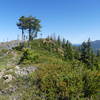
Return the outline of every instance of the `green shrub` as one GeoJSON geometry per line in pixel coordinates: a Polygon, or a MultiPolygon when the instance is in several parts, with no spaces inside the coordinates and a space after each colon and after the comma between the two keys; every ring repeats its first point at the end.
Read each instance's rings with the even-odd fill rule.
{"type": "Polygon", "coordinates": [[[19,62],[21,65],[21,63],[25,64],[29,64],[36,63],[38,62],[38,58],[39,58],[38,54],[36,53],[32,50],[28,48],[24,49],[23,50],[23,54],[19,62]]]}
{"type": "Polygon", "coordinates": [[[2,56],[9,51],[7,49],[3,49],[1,50],[0,51],[0,56],[2,56]]]}
{"type": "MultiPolygon", "coordinates": [[[[73,64],[68,63],[64,64],[65,63],[59,64],[46,64],[40,65],[43,67],[36,71],[36,75],[34,83],[36,85],[36,89],[35,91],[37,96],[44,100],[88,100],[86,99],[93,100],[97,100],[94,98],[96,98],[98,93],[99,87],[99,77],[100,79],[99,72],[96,70],[91,70],[85,69],[85,66],[77,62],[75,67],[73,64]]],[[[31,80],[33,83],[34,78],[33,80],[31,80]]]]}

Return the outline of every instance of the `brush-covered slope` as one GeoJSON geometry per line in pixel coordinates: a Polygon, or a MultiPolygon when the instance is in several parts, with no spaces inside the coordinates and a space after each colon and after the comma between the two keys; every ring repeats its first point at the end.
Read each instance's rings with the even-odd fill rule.
{"type": "Polygon", "coordinates": [[[1,50],[0,53],[0,100],[84,100],[88,99],[93,100],[98,100],[99,96],[99,86],[98,81],[100,74],[99,75],[99,70],[95,69],[88,69],[86,65],[76,59],[71,59],[72,53],[70,53],[71,50],[73,51],[75,47],[72,47],[73,49],[67,50],[67,56],[65,59],[64,54],[65,56],[63,47],[59,43],[59,42],[49,39],[36,39],[31,42],[30,45],[26,42],[25,41],[24,48],[21,48],[21,46],[16,47],[11,50],[1,50]]]}

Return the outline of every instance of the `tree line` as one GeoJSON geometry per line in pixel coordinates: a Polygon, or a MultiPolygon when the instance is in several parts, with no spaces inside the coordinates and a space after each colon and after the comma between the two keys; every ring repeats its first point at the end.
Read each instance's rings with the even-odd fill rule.
{"type": "MultiPolygon", "coordinates": [[[[55,37],[51,36],[52,37],[48,36],[47,39],[48,40],[50,40],[54,42],[54,43],[47,44],[43,45],[45,48],[51,51],[53,51],[55,48],[57,53],[58,51],[59,53],[59,49],[61,51],[62,49],[63,55],[63,59],[66,60],[72,60],[76,59],[86,64],[88,68],[93,68],[93,66],[99,67],[98,66],[98,57],[100,57],[100,52],[99,50],[95,53],[92,48],[91,45],[91,41],[89,38],[87,42],[84,42],[78,47],[73,46],[67,39],[67,42],[65,38],[61,39],[59,35],[58,37],[53,36],[55,37]]],[[[26,16],[21,16],[18,20],[20,21],[17,24],[18,28],[21,29],[22,33],[22,40],[25,40],[25,31],[28,31],[28,38],[29,42],[33,40],[33,39],[37,37],[37,35],[41,28],[41,24],[40,23],[41,21],[35,17],[31,16],[25,17],[26,16]]]]}
{"type": "Polygon", "coordinates": [[[45,48],[52,52],[54,52],[54,51],[56,47],[56,52],[61,54],[62,53],[63,53],[62,58],[63,59],[66,61],[68,60],[71,61],[76,59],[77,60],[78,60],[83,63],[87,65],[86,66],[90,69],[93,69],[95,65],[96,68],[100,67],[99,66],[100,51],[100,50],[94,51],[91,45],[91,41],[90,38],[85,42],[84,42],[79,46],[75,46],[70,43],[72,42],[70,42],[64,38],[63,39],[59,38],[61,37],[59,36],[56,38],[52,36],[51,37],[47,36],[49,37],[46,39],[51,40],[55,43],[51,44],[53,43],[46,45],[45,43],[44,47],[47,47],[45,48]],[[59,50],[61,51],[62,49],[62,52],[59,52],[59,50]]]}

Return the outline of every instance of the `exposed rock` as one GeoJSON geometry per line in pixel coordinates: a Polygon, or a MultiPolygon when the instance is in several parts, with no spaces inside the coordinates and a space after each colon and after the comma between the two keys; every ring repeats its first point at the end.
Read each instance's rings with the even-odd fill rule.
{"type": "Polygon", "coordinates": [[[9,74],[10,75],[4,75],[3,78],[5,81],[3,81],[7,83],[11,81],[12,81],[13,77],[13,76],[9,74]]]}
{"type": "Polygon", "coordinates": [[[4,89],[5,90],[0,90],[0,95],[12,94],[12,93],[16,92],[16,91],[18,87],[16,86],[12,86],[12,87],[4,89]]]}
{"type": "Polygon", "coordinates": [[[18,66],[16,66],[16,68],[15,72],[17,75],[24,76],[28,75],[30,73],[34,72],[36,69],[37,68],[33,66],[21,68],[18,66]]]}
{"type": "Polygon", "coordinates": [[[18,66],[16,66],[15,69],[17,69],[17,70],[21,68],[18,66]]]}
{"type": "Polygon", "coordinates": [[[55,45],[54,41],[50,39],[44,39],[43,42],[43,44],[51,44],[55,45]]]}
{"type": "MultiPolygon", "coordinates": [[[[9,98],[7,99],[12,100],[20,100],[22,95],[20,94],[22,93],[17,93],[17,91],[20,87],[19,84],[15,83],[17,84],[12,84],[13,82],[13,78],[15,80],[20,77],[22,77],[24,79],[28,78],[28,75],[36,70],[37,67],[33,66],[21,67],[17,65],[14,69],[14,67],[9,69],[2,69],[0,72],[0,79],[1,77],[4,84],[8,84],[8,86],[0,89],[0,95],[3,96],[8,96],[9,98]],[[7,74],[8,73],[10,74],[7,74]],[[13,73],[15,74],[12,74],[13,73]]],[[[26,88],[27,89],[29,85],[28,84],[24,84],[23,87],[24,88],[26,88]]]]}
{"type": "Polygon", "coordinates": [[[17,46],[21,43],[23,42],[19,40],[12,40],[14,41],[4,42],[0,43],[0,49],[12,49],[12,48],[17,46]]]}

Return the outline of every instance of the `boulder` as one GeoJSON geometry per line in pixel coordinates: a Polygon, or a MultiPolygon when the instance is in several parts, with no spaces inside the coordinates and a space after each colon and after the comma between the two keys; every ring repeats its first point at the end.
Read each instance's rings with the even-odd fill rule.
{"type": "Polygon", "coordinates": [[[3,76],[4,82],[8,83],[8,82],[12,81],[13,77],[13,76],[9,74],[10,75],[5,75],[3,76]]]}

